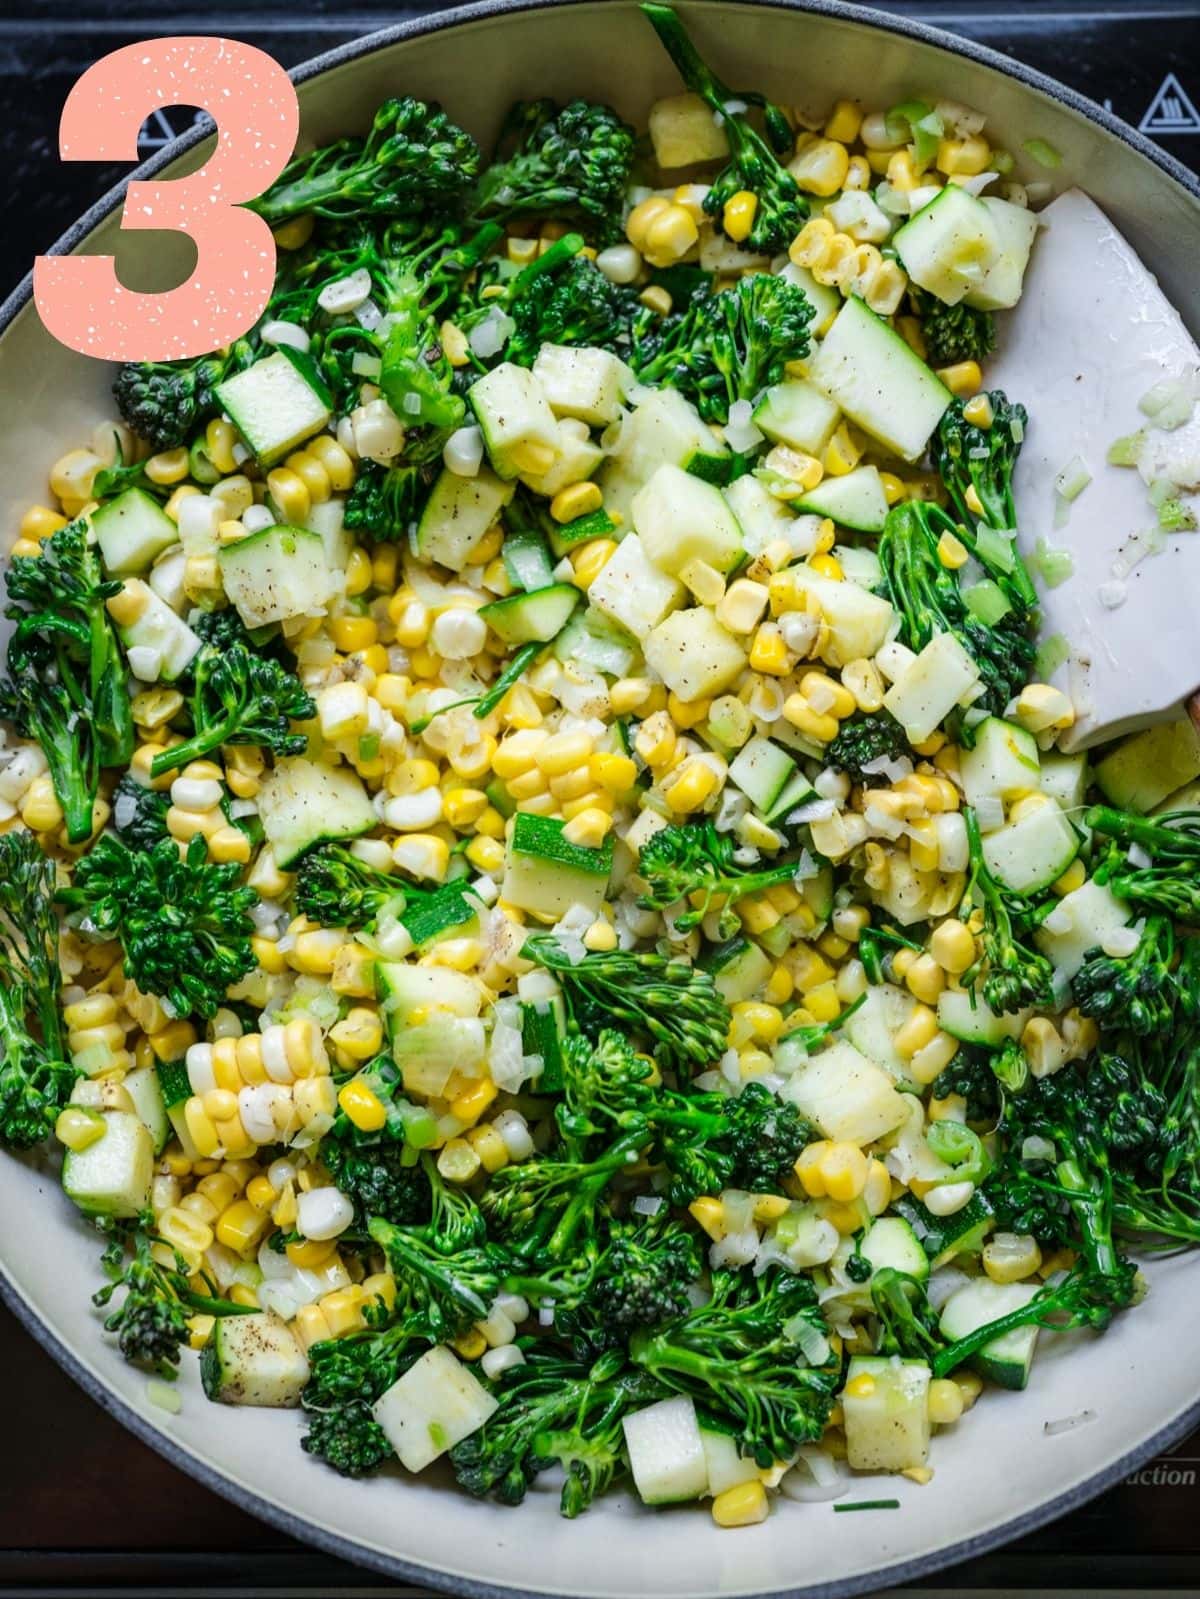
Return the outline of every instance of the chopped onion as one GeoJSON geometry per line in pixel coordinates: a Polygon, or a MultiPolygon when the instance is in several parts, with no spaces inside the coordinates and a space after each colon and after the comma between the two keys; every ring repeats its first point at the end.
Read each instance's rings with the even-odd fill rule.
{"type": "Polygon", "coordinates": [[[1040,166],[1050,169],[1055,169],[1062,165],[1062,156],[1055,146],[1040,138],[1035,138],[1024,141],[1023,147],[1027,154],[1040,166]]]}
{"type": "Polygon", "coordinates": [[[1074,561],[1069,552],[1051,547],[1044,538],[1038,538],[1033,565],[1047,588],[1053,589],[1069,579],[1074,574],[1074,561]]]}
{"type": "Polygon", "coordinates": [[[633,1201],[631,1208],[635,1214],[650,1216],[658,1214],[662,1209],[665,1203],[662,1197],[651,1195],[639,1195],[633,1201]]]}
{"type": "Polygon", "coordinates": [[[1097,1411],[1086,1409],[1071,1416],[1044,1423],[1043,1430],[1045,1436],[1055,1436],[1075,1429],[1080,1426],[1088,1424],[1097,1418],[1097,1411]]]}
{"type": "Polygon", "coordinates": [[[514,320],[494,306],[471,331],[468,341],[473,352],[485,360],[499,353],[516,328],[514,320]]]}
{"type": "Polygon", "coordinates": [[[1092,476],[1087,466],[1079,455],[1074,455],[1058,473],[1054,480],[1055,491],[1066,501],[1072,502],[1079,496],[1092,480],[1092,476]]]}
{"type": "Polygon", "coordinates": [[[1134,843],[1129,846],[1126,858],[1129,864],[1139,871],[1149,868],[1152,863],[1152,856],[1141,844],[1134,843]]]}
{"type": "Polygon", "coordinates": [[[1064,635],[1056,633],[1047,637],[1040,642],[1034,667],[1040,680],[1048,680],[1070,657],[1070,647],[1064,635]]]}
{"type": "Polygon", "coordinates": [[[160,1378],[150,1378],[146,1384],[145,1390],[147,1401],[170,1415],[178,1414],[182,1408],[182,1397],[177,1388],[160,1378]]]}
{"type": "Polygon", "coordinates": [[[931,1307],[936,1311],[940,1310],[952,1294],[971,1280],[965,1272],[953,1267],[945,1267],[932,1272],[928,1281],[927,1294],[931,1307]]]}
{"type": "Polygon", "coordinates": [[[1116,438],[1109,447],[1106,456],[1107,464],[1120,467],[1137,467],[1147,437],[1143,430],[1116,438]]]}
{"type": "Polygon", "coordinates": [[[1111,580],[1100,585],[1097,592],[1100,603],[1107,609],[1114,610],[1124,604],[1127,598],[1127,587],[1125,583],[1119,580],[1111,580]]]}
{"type": "Polygon", "coordinates": [[[1138,403],[1139,411],[1152,419],[1157,427],[1170,432],[1189,420],[1195,407],[1196,391],[1195,373],[1186,378],[1164,379],[1154,385],[1141,398],[1138,403]]]}
{"type": "Polygon", "coordinates": [[[1136,925],[1111,929],[1101,942],[1101,947],[1105,955],[1118,959],[1130,956],[1137,950],[1140,940],[1139,932],[1136,925]]]}
{"type": "Polygon", "coordinates": [[[1004,809],[1003,802],[997,795],[980,795],[975,806],[976,816],[981,832],[991,832],[1004,825],[1004,809]]]}
{"type": "Polygon", "coordinates": [[[377,381],[381,372],[382,362],[380,357],[371,355],[364,351],[360,351],[355,353],[352,359],[351,368],[355,375],[372,381],[377,381]]]}
{"type": "Polygon", "coordinates": [[[816,1446],[804,1446],[799,1451],[795,1466],[781,1479],[780,1491],[792,1501],[806,1503],[830,1501],[842,1497],[849,1489],[849,1479],[836,1460],[816,1446]]]}
{"type": "Polygon", "coordinates": [[[728,419],[725,428],[726,442],[738,453],[747,453],[760,443],[764,437],[761,431],[752,421],[753,409],[750,400],[740,399],[730,407],[728,419]]]}
{"type": "Polygon", "coordinates": [[[1074,919],[1069,910],[1057,905],[1044,919],[1041,925],[1048,932],[1054,935],[1064,935],[1070,932],[1074,925],[1074,919]]]}
{"type": "Polygon", "coordinates": [[[1021,1149],[1021,1159],[1023,1163],[1029,1163],[1051,1161],[1057,1160],[1057,1150],[1055,1145],[1049,1140],[1039,1135],[1032,1135],[1024,1139],[1021,1149]]]}
{"type": "Polygon", "coordinates": [[[968,193],[977,197],[990,185],[998,179],[1000,175],[996,170],[990,170],[975,175],[966,177],[958,176],[955,180],[956,185],[968,193]]]}
{"type": "Polygon", "coordinates": [[[443,463],[450,472],[459,477],[476,477],[480,471],[483,457],[483,440],[481,431],[478,426],[470,425],[458,429],[449,436],[443,449],[443,463]]]}
{"type": "MultiPolygon", "coordinates": [[[[989,626],[996,624],[1012,609],[1011,603],[997,584],[992,579],[984,579],[963,590],[963,600],[968,610],[980,621],[989,626]]],[[[1011,548],[1009,554],[1010,565],[1006,570],[1012,570],[1011,548]]]]}

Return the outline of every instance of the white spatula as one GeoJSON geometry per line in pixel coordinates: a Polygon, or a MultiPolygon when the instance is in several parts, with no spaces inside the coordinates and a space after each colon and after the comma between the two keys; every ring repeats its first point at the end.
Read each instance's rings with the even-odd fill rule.
{"type": "MultiPolygon", "coordinates": [[[[1152,275],[1099,208],[1083,193],[1072,189],[1046,207],[1018,311],[1004,319],[998,352],[988,367],[988,382],[1027,406],[1030,420],[1014,483],[1022,547],[1028,559],[1040,539],[1072,556],[1071,578],[1044,594],[1044,636],[1060,634],[1070,643],[1071,657],[1053,676],[1076,704],[1078,720],[1062,744],[1077,750],[1176,713],[1200,687],[1200,533],[1168,534],[1163,552],[1142,560],[1120,581],[1113,564],[1131,537],[1157,525],[1146,484],[1136,470],[1105,464],[1112,441],[1148,426],[1138,401],[1163,380],[1189,379],[1200,367],[1200,351],[1152,275]],[[1066,524],[1056,527],[1056,478],[1078,456],[1093,479],[1070,506],[1066,524]]],[[[1200,423],[1194,418],[1176,433],[1154,435],[1160,447],[1176,452],[1197,448],[1200,423]]]]}

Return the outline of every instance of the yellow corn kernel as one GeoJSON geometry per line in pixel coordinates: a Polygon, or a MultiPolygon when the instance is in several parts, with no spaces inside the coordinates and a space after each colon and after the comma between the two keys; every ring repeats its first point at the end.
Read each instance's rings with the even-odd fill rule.
{"type": "Polygon", "coordinates": [[[814,707],[820,706],[822,713],[826,712],[840,721],[852,715],[856,708],[856,699],[850,689],[821,671],[811,670],[804,673],[800,682],[800,690],[814,707]]]}
{"type": "Polygon", "coordinates": [[[732,195],[725,203],[722,212],[722,227],[727,237],[736,243],[740,243],[746,240],[752,231],[758,208],[757,196],[752,191],[742,190],[732,195]]]}
{"type": "Polygon", "coordinates": [[[751,1480],[727,1489],[714,1497],[711,1508],[713,1520],[720,1527],[732,1528],[752,1525],[764,1522],[769,1513],[769,1502],[766,1490],[761,1481],[751,1480]]]}
{"type": "Polygon", "coordinates": [[[817,985],[805,993],[805,1007],[812,1016],[815,1022],[831,1021],[839,1015],[842,1008],[835,982],[817,985]]]}
{"type": "Polygon", "coordinates": [[[334,618],[328,624],[329,634],[338,649],[346,654],[364,651],[378,641],[378,624],[369,616],[345,614],[334,618]]]}
{"type": "Polygon", "coordinates": [[[869,1399],[876,1391],[876,1380],[870,1373],[861,1373],[848,1381],[843,1391],[844,1396],[856,1399],[869,1399]]]}
{"type": "Polygon", "coordinates": [[[708,760],[698,757],[689,757],[682,764],[668,786],[664,786],[664,795],[671,810],[679,814],[689,814],[702,808],[718,791],[721,785],[721,779],[708,760]]]}
{"type": "Polygon", "coordinates": [[[598,485],[590,481],[582,481],[564,488],[550,502],[550,515],[561,525],[598,510],[602,504],[602,494],[598,485]]]}
{"type": "Polygon", "coordinates": [[[964,405],[963,412],[964,420],[973,425],[978,426],[986,430],[992,426],[994,421],[994,412],[989,394],[981,393],[972,398],[964,405]]]}
{"type": "Polygon", "coordinates": [[[469,844],[465,853],[467,858],[476,869],[485,873],[495,873],[502,869],[506,853],[501,843],[496,839],[484,836],[477,836],[469,844]]]}
{"type": "Polygon", "coordinates": [[[287,961],[294,971],[310,975],[323,976],[330,975],[334,968],[338,951],[343,941],[343,934],[335,929],[315,929],[297,934],[294,945],[287,953],[287,961]]]}
{"type": "Polygon", "coordinates": [[[868,1159],[856,1145],[848,1142],[834,1142],[824,1151],[820,1159],[819,1168],[826,1196],[839,1203],[849,1203],[859,1198],[865,1188],[869,1169],[868,1159]]]}
{"type": "Polygon", "coordinates": [[[829,138],[814,140],[800,151],[788,165],[788,169],[801,191],[823,197],[832,196],[842,188],[849,168],[849,153],[844,144],[829,138]]]}
{"type": "Polygon", "coordinates": [[[688,1209],[693,1218],[711,1239],[717,1241],[723,1236],[724,1226],[724,1210],[720,1200],[709,1196],[702,1196],[690,1203],[688,1209]]]}
{"type": "MultiPolygon", "coordinates": [[[[681,258],[699,241],[699,231],[696,221],[686,207],[663,200],[660,208],[650,218],[642,233],[641,244],[634,236],[634,221],[642,207],[636,207],[630,216],[627,226],[627,235],[652,266],[664,267],[681,258]]],[[[654,204],[652,199],[642,204],[648,206],[654,204]]]]}
{"type": "Polygon", "coordinates": [[[976,135],[960,139],[942,139],[939,143],[936,160],[937,169],[948,176],[976,176],[987,170],[992,153],[987,141],[976,135]]]}
{"type": "Polygon", "coordinates": [[[458,1184],[470,1182],[481,1169],[480,1157],[468,1142],[460,1137],[454,1137],[446,1143],[437,1157],[437,1169],[445,1180],[458,1184]]]}
{"type": "Polygon", "coordinates": [[[67,518],[43,505],[33,505],[26,510],[19,525],[20,538],[37,544],[67,525],[67,518]]]}
{"type": "Polygon", "coordinates": [[[756,631],[749,655],[750,670],[773,676],[786,676],[791,669],[793,659],[778,626],[773,623],[762,623],[756,631]]]}
{"type": "Polygon", "coordinates": [[[257,1248],[269,1224],[269,1218],[263,1210],[256,1207],[248,1200],[244,1199],[233,1203],[221,1213],[215,1228],[217,1241],[238,1254],[257,1248]]]}
{"type": "Polygon", "coordinates": [[[586,768],[586,764],[594,751],[595,741],[591,735],[581,730],[554,734],[544,739],[535,750],[535,761],[539,770],[547,777],[562,776],[573,772],[582,765],[586,768]]]}
{"type": "Polygon", "coordinates": [[[188,1261],[200,1256],[211,1247],[214,1241],[214,1234],[211,1227],[180,1207],[176,1206],[168,1208],[157,1219],[157,1232],[164,1242],[178,1249],[188,1261]]]}
{"type": "Polygon", "coordinates": [[[338,1095],[338,1104],[355,1127],[364,1132],[380,1131],[387,1123],[387,1111],[382,1102],[369,1086],[360,1079],[353,1079],[342,1087],[338,1095]]]}
{"type": "Polygon", "coordinates": [[[959,1420],[964,1410],[963,1396],[957,1382],[952,1379],[936,1379],[930,1383],[927,1398],[927,1406],[929,1419],[932,1424],[938,1426],[948,1426],[959,1420]]]}
{"type": "Polygon", "coordinates": [[[889,158],[887,166],[887,180],[890,186],[900,192],[910,192],[924,181],[921,169],[917,164],[911,151],[905,149],[896,152],[889,158]]]}
{"type": "Polygon", "coordinates": [[[271,975],[278,975],[289,969],[286,953],[280,950],[277,942],[262,935],[252,935],[250,942],[252,951],[259,967],[265,972],[271,975]]]}
{"type": "Polygon", "coordinates": [[[250,860],[251,850],[250,840],[242,829],[232,825],[218,827],[208,837],[207,842],[210,859],[216,863],[234,863],[245,864],[250,860]]]}
{"type": "Polygon", "coordinates": [[[285,1252],[288,1260],[292,1265],[301,1269],[316,1270],[325,1265],[336,1252],[337,1244],[336,1239],[322,1240],[305,1239],[287,1244],[285,1252]]]}
{"type": "Polygon", "coordinates": [[[268,1212],[276,1196],[275,1190],[270,1181],[265,1175],[260,1174],[250,1179],[246,1186],[245,1195],[247,1201],[257,1209],[268,1212]]]}
{"type": "Polygon", "coordinates": [[[382,1044],[382,1024],[378,1013],[365,1007],[354,1007],[330,1030],[329,1037],[337,1049],[354,1061],[365,1061],[377,1054],[382,1044]]]}
{"type": "Polygon", "coordinates": [[[945,971],[932,954],[922,954],[915,959],[904,976],[905,983],[911,993],[924,1004],[934,1006],[945,986],[945,971]]]}
{"type": "Polygon", "coordinates": [[[937,375],[948,389],[957,396],[971,396],[977,393],[982,384],[982,371],[977,361],[968,360],[937,369],[937,375]]]}
{"type": "Polygon", "coordinates": [[[863,119],[863,113],[857,105],[847,100],[838,100],[833,107],[823,129],[825,138],[846,145],[853,144],[858,138],[863,119]]]}
{"type": "Polygon", "coordinates": [[[306,211],[273,229],[273,238],[280,249],[289,251],[301,248],[307,243],[313,232],[315,224],[315,215],[306,211]]]}
{"type": "Polygon", "coordinates": [[[1072,892],[1083,885],[1086,880],[1086,870],[1082,861],[1077,859],[1052,885],[1053,892],[1060,897],[1072,892]]]}
{"type": "Polygon", "coordinates": [[[940,1031],[935,1032],[933,1038],[914,1053],[909,1062],[909,1069],[913,1079],[924,1086],[933,1083],[958,1052],[958,1042],[950,1034],[940,1031]]]}
{"type": "Polygon", "coordinates": [[[327,1341],[332,1337],[332,1332],[318,1302],[301,1306],[292,1321],[291,1326],[299,1341],[306,1351],[315,1344],[327,1341]]]}
{"type": "Polygon", "coordinates": [[[104,1138],[106,1125],[102,1112],[89,1107],[75,1105],[66,1107],[59,1113],[55,1125],[55,1135],[68,1151],[80,1152],[104,1138]]]}
{"type": "Polygon", "coordinates": [[[786,698],[783,708],[783,717],[801,732],[820,743],[829,743],[837,736],[839,723],[831,714],[816,712],[803,694],[793,693],[786,698]]]}
{"type": "Polygon", "coordinates": [[[866,1179],[862,1193],[862,1198],[870,1215],[875,1216],[883,1214],[891,1203],[891,1177],[884,1163],[876,1157],[869,1160],[866,1179]]]}
{"type": "Polygon", "coordinates": [[[623,678],[615,680],[610,689],[610,702],[614,715],[621,716],[647,709],[655,686],[646,678],[623,678]]]}
{"type": "Polygon", "coordinates": [[[953,975],[960,975],[970,967],[976,958],[975,941],[965,924],[957,918],[948,918],[936,927],[930,939],[930,952],[933,958],[943,970],[953,975]]]}
{"type": "Polygon", "coordinates": [[[663,770],[668,766],[675,751],[677,740],[676,732],[669,716],[665,710],[654,713],[641,722],[633,741],[638,754],[654,771],[663,770]]]}
{"type": "Polygon", "coordinates": [[[498,1089],[489,1078],[480,1078],[467,1090],[451,1101],[451,1113],[458,1121],[468,1126],[476,1123],[497,1097],[498,1089]]]}
{"type": "Polygon", "coordinates": [[[607,837],[612,827],[612,817],[601,809],[589,807],[572,818],[564,827],[563,836],[568,843],[590,848],[599,848],[607,837]]]}
{"type": "Polygon", "coordinates": [[[485,1335],[477,1328],[473,1328],[453,1340],[451,1346],[462,1359],[469,1362],[478,1360],[486,1351],[489,1346],[485,1335]]]}
{"type": "Polygon", "coordinates": [[[195,1029],[189,1021],[177,1018],[149,1036],[149,1042],[157,1058],[161,1061],[172,1061],[181,1059],[197,1038],[195,1029]]]}
{"type": "Polygon", "coordinates": [[[938,1031],[936,1013],[925,1004],[919,1004],[905,1023],[893,1034],[893,1045],[904,1060],[911,1060],[915,1054],[933,1041],[938,1031]]]}
{"type": "Polygon", "coordinates": [[[187,1323],[189,1332],[188,1347],[193,1350],[202,1350],[207,1343],[215,1326],[215,1316],[197,1314],[189,1317],[187,1323]]]}
{"type": "Polygon", "coordinates": [[[600,751],[592,755],[589,761],[588,768],[592,780],[614,794],[623,794],[629,791],[636,781],[637,766],[629,756],[620,753],[600,751]]]}
{"type": "Polygon", "coordinates": [[[598,538],[589,541],[573,552],[570,558],[574,585],[586,592],[608,563],[617,548],[615,540],[598,538]]]}

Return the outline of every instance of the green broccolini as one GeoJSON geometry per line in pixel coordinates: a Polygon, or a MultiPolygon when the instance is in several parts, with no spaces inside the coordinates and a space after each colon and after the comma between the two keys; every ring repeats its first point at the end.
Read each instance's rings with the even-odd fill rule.
{"type": "Polygon", "coordinates": [[[652,951],[590,952],[576,962],[552,934],[534,934],[525,941],[522,954],[557,975],[577,1025],[586,1033],[597,1032],[611,1023],[624,1023],[651,1042],[660,1063],[671,1068],[701,1070],[725,1051],[730,1012],[711,975],[681,957],[666,957],[652,951]]]}
{"type": "Polygon", "coordinates": [[[1098,804],[1087,812],[1084,819],[1089,829],[1100,836],[1102,844],[1097,853],[1094,879],[1110,888],[1113,893],[1148,912],[1161,912],[1193,924],[1200,916],[1200,809],[1179,809],[1150,818],[1098,804]]]}
{"type": "Polygon", "coordinates": [[[970,307],[963,302],[951,307],[932,295],[910,286],[910,292],[920,323],[929,363],[936,368],[970,360],[982,362],[994,351],[996,339],[995,313],[970,307]]]}
{"type": "Polygon", "coordinates": [[[105,603],[121,589],[120,581],[105,579],[96,549],[88,540],[84,523],[72,522],[43,541],[40,555],[13,557],[4,575],[9,601],[5,614],[15,625],[7,650],[7,678],[0,686],[0,713],[43,747],[71,843],[81,843],[92,835],[94,806],[102,767],[126,766],[134,753],[134,732],[125,662],[105,603]]]}
{"type": "Polygon", "coordinates": [[[776,885],[792,882],[797,867],[794,861],[759,870],[739,867],[734,858],[736,849],[732,835],[719,833],[711,822],[671,825],[653,834],[640,853],[637,870],[648,886],[637,902],[644,908],[665,912],[680,901],[700,894],[701,904],[691,906],[672,919],[681,931],[700,925],[718,902],[717,939],[728,940],[741,928],[733,907],[738,899],[776,885]]]}
{"type": "Polygon", "coordinates": [[[298,865],[295,893],[296,908],[319,925],[357,929],[372,926],[385,906],[392,905],[401,910],[406,903],[419,903],[429,895],[397,876],[370,866],[345,845],[323,844],[307,852],[298,865]]]}
{"type": "Polygon", "coordinates": [[[55,1057],[63,1055],[65,1043],[60,1004],[59,924],[55,901],[58,871],[54,861],[47,857],[31,834],[22,830],[0,834],[0,981],[9,987],[20,985],[47,1050],[55,1057]]]}
{"type": "Polygon", "coordinates": [[[1090,951],[1072,981],[1072,996],[1082,1013],[1098,1022],[1106,1030],[1126,1030],[1143,1036],[1170,1026],[1175,1006],[1174,980],[1171,969],[1175,951],[1174,927],[1167,916],[1155,915],[1146,918],[1135,949],[1127,956],[1110,956],[1098,949],[1090,951]]]}
{"type": "Polygon", "coordinates": [[[472,201],[473,218],[505,221],[524,216],[549,216],[578,222],[598,243],[609,243],[619,236],[621,210],[635,151],[635,134],[609,107],[577,99],[560,108],[545,99],[515,104],[506,121],[491,162],[477,184],[472,201]]]}
{"type": "Polygon", "coordinates": [[[367,1329],[350,1335],[318,1342],[309,1350],[310,1376],[300,1398],[309,1427],[301,1442],[304,1450],[347,1477],[366,1476],[394,1457],[393,1447],[372,1414],[372,1405],[435,1341],[432,1331],[420,1315],[389,1316],[379,1301],[366,1311],[367,1329]]]}
{"type": "Polygon", "coordinates": [[[207,647],[199,651],[190,668],[191,685],[187,707],[193,730],[190,738],[159,753],[150,766],[154,779],[202,758],[224,745],[251,745],[268,749],[278,755],[298,755],[307,747],[307,735],[292,730],[290,723],[316,717],[316,704],[297,678],[274,660],[236,643],[221,650],[207,647]]]}
{"type": "Polygon", "coordinates": [[[854,782],[865,783],[871,778],[885,776],[877,762],[913,759],[913,753],[901,725],[885,710],[874,714],[859,716],[841,723],[837,734],[826,748],[825,757],[829,764],[845,772],[854,782]]]}
{"type": "Polygon", "coordinates": [[[452,122],[438,106],[409,97],[387,99],[377,110],[366,138],[347,138],[293,159],[267,191],[249,206],[273,226],[306,212],[330,219],[403,216],[433,206],[447,210],[466,192],[479,170],[479,151],[472,138],[452,122]]]}
{"type": "Polygon", "coordinates": [[[706,421],[726,422],[734,402],[753,399],[783,377],[786,364],[808,355],[813,308],[803,290],[783,277],[755,273],[718,292],[693,296],[682,315],[668,320],[656,337],[639,342],[629,356],[640,381],[676,389],[696,406],[706,421]]]}
{"type": "Polygon", "coordinates": [[[58,1114],[66,1104],[79,1074],[76,1068],[56,1056],[29,1031],[28,1014],[34,1010],[34,998],[21,982],[7,982],[0,990],[0,1141],[7,1149],[27,1150],[45,1141],[54,1130],[58,1114]]]}
{"type": "Polygon", "coordinates": [[[113,795],[113,826],[124,842],[134,849],[149,850],[168,836],[166,819],[170,804],[169,794],[149,788],[127,772],[119,781],[113,795]]]}
{"type": "Polygon", "coordinates": [[[1007,891],[991,872],[984,861],[977,816],[969,806],[964,811],[970,858],[967,886],[959,913],[964,921],[976,910],[982,912],[983,924],[979,937],[983,954],[963,975],[964,985],[970,986],[980,979],[983,996],[989,1007],[998,1014],[1016,1011],[1029,1004],[1052,1005],[1054,998],[1054,972],[1048,957],[1021,941],[1029,928],[1030,908],[1025,901],[1007,891]]]}
{"type": "Polygon", "coordinates": [[[730,162],[709,187],[702,203],[707,214],[720,222],[727,201],[744,190],[754,194],[757,203],[751,230],[740,244],[751,253],[774,254],[787,248],[808,216],[809,206],[790,173],[781,164],[775,150],[791,147],[792,133],[783,114],[760,95],[730,90],[703,61],[670,6],[648,2],[641,7],[673,61],[688,90],[700,96],[723,124],[730,148],[730,162]],[[738,103],[762,106],[769,141],[755,129],[744,110],[736,109],[738,103]]]}
{"type": "Polygon", "coordinates": [[[254,890],[241,884],[241,869],[235,864],[209,864],[204,836],[195,836],[182,858],[174,839],[167,839],[148,852],[132,850],[113,835],[103,835],[77,866],[72,887],[60,889],[58,897],[73,924],[90,935],[119,938],[124,951],[126,972],[143,992],[166,1000],[178,1016],[210,1017],[221,1005],[228,989],[256,965],[250,941],[255,927],[249,913],[257,898],[254,890]]]}

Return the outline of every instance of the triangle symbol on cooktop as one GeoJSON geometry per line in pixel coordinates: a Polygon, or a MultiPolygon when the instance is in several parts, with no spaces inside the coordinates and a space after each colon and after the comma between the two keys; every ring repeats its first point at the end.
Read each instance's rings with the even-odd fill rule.
{"type": "Polygon", "coordinates": [[[1200,134],[1200,114],[1174,73],[1169,71],[1138,126],[1139,131],[1151,134],[1200,134]]]}

